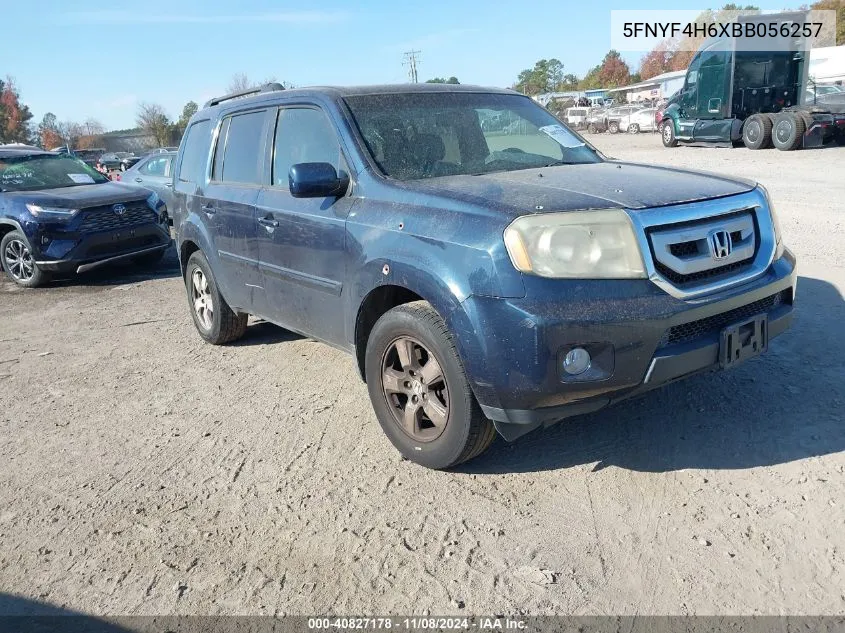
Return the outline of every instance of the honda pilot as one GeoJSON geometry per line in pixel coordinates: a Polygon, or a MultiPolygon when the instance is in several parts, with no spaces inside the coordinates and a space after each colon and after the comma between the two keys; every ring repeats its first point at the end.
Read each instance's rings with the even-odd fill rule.
{"type": "Polygon", "coordinates": [[[529,98],[507,90],[437,85],[284,89],[272,85],[211,100],[191,120],[178,153],[173,186],[173,219],[190,312],[199,335],[212,344],[225,344],[243,336],[250,314],[352,353],[383,431],[406,458],[432,468],[447,468],[480,455],[499,434],[510,441],[536,428],[595,410],[700,371],[731,367],[760,354],[791,324],[796,276],[795,258],[783,243],[774,209],[764,187],[735,178],[609,160],[529,98]],[[514,134],[480,122],[496,119],[514,122],[514,134]]]}

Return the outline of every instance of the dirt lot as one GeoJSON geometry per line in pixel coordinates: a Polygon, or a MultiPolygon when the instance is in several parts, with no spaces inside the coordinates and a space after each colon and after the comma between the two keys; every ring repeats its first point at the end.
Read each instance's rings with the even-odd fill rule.
{"type": "Polygon", "coordinates": [[[845,244],[845,148],[793,152],[684,148],[665,151],[656,135],[590,137],[604,152],[620,158],[721,171],[758,179],[771,190],[789,243],[800,259],[797,315],[793,330],[773,343],[769,354],[729,373],[703,375],[594,415],[577,418],[508,445],[499,440],[485,456],[453,473],[432,472],[402,461],[386,440],[373,415],[350,356],[266,324],[254,324],[241,344],[222,348],[205,345],[195,333],[173,257],[150,276],[128,269],[105,271],[36,291],[21,291],[0,280],[0,592],[98,614],[231,613],[343,613],[800,614],[845,613],[845,244]]]}

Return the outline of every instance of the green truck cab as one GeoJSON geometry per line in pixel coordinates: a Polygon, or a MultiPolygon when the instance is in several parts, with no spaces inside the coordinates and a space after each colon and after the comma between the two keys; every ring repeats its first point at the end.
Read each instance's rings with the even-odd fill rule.
{"type": "MultiPolygon", "coordinates": [[[[771,41],[773,50],[763,51],[752,50],[740,38],[709,38],[699,49],[688,67],[683,88],[673,95],[664,109],[660,125],[664,147],[674,147],[681,143],[731,146],[741,143],[750,149],[764,149],[773,145],[781,150],[815,147],[845,140],[845,104],[802,104],[808,80],[808,50],[801,39],[780,38],[771,41]]],[[[779,14],[778,19],[804,19],[803,14],[779,14]]]]}

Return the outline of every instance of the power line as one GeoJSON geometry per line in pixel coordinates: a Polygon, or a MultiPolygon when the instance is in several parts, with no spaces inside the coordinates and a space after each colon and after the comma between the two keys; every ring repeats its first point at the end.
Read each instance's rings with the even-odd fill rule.
{"type": "Polygon", "coordinates": [[[403,64],[409,66],[409,78],[411,83],[418,83],[418,72],[417,74],[418,56],[421,51],[416,51],[412,50],[404,53],[405,60],[403,64]]]}

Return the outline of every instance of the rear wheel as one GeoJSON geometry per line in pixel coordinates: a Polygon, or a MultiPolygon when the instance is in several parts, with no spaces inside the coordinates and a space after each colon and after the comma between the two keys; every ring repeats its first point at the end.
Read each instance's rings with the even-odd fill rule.
{"type": "Polygon", "coordinates": [[[638,124],[634,123],[629,125],[627,129],[628,133],[632,134],[636,134],[640,132],[640,127],[638,124]]]}
{"type": "Polygon", "coordinates": [[[40,269],[35,262],[28,240],[21,232],[15,230],[6,234],[0,242],[0,262],[9,277],[19,286],[30,288],[34,288],[44,284],[49,279],[49,275],[40,269]]]}
{"type": "Polygon", "coordinates": [[[442,319],[428,302],[418,301],[396,307],[381,317],[374,327],[367,343],[365,362],[365,371],[370,398],[381,427],[393,445],[408,459],[429,468],[441,469],[451,467],[480,455],[495,440],[494,426],[483,414],[472,393],[451,335],[442,319]]]}
{"type": "Polygon", "coordinates": [[[595,123],[590,123],[587,128],[587,131],[591,134],[596,134],[598,130],[597,131],[597,127],[595,123]]]}
{"type": "Polygon", "coordinates": [[[193,321],[201,337],[208,342],[214,344],[222,344],[234,341],[243,336],[247,327],[248,315],[234,312],[221,295],[207,260],[200,250],[191,255],[186,266],[185,282],[193,321]]]}
{"type": "Polygon", "coordinates": [[[764,149],[770,147],[772,136],[772,121],[767,115],[761,114],[755,114],[746,119],[742,129],[742,139],[744,144],[748,149],[755,150],[764,149]]]}
{"type": "Polygon", "coordinates": [[[805,119],[791,112],[782,112],[774,117],[774,124],[772,132],[772,142],[777,149],[783,151],[791,151],[797,149],[801,144],[806,127],[805,119]]]}
{"type": "Polygon", "coordinates": [[[678,141],[675,135],[674,124],[671,119],[667,119],[662,122],[661,138],[664,146],[668,148],[676,147],[678,145],[678,141]]]}

